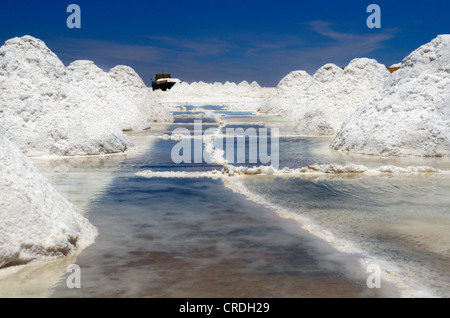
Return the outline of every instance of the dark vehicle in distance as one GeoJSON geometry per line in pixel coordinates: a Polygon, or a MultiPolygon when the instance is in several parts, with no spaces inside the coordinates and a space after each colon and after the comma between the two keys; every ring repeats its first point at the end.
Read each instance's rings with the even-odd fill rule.
{"type": "Polygon", "coordinates": [[[176,79],[172,79],[170,74],[156,74],[155,77],[155,81],[152,80],[152,87],[153,91],[160,89],[163,91],[169,90],[180,80],[176,79]]]}

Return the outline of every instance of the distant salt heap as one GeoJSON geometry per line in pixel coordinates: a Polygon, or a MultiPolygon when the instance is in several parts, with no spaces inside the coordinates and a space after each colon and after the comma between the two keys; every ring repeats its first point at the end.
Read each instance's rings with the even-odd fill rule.
{"type": "Polygon", "coordinates": [[[431,42],[420,47],[403,60],[400,70],[394,73],[386,83],[381,91],[361,105],[344,124],[331,145],[333,149],[358,153],[391,156],[446,156],[450,155],[450,35],[440,35],[431,42]]]}
{"type": "MultiPolygon", "coordinates": [[[[111,69],[109,72],[110,77],[114,79],[119,85],[121,94],[134,104],[136,112],[144,119],[148,122],[169,122],[173,121],[173,117],[165,107],[161,105],[151,91],[145,84],[141,78],[131,67],[120,65],[111,69]]],[[[124,111],[122,107],[122,114],[124,111]]],[[[149,126],[147,124],[143,126],[149,126]]]]}
{"type": "Polygon", "coordinates": [[[168,94],[173,95],[182,95],[205,96],[225,96],[230,95],[234,97],[258,97],[262,94],[261,89],[258,83],[254,81],[250,84],[246,81],[242,81],[241,83],[237,84],[233,82],[225,82],[224,84],[217,82],[213,84],[200,81],[201,82],[193,82],[189,84],[186,82],[180,83],[175,85],[172,89],[168,91],[168,94]]]}
{"type": "Polygon", "coordinates": [[[359,58],[351,61],[347,67],[343,70],[339,67],[333,64],[327,64],[322,67],[315,73],[312,83],[301,93],[296,97],[293,105],[285,111],[284,116],[299,121],[294,129],[301,134],[310,135],[335,135],[339,130],[342,124],[355,110],[361,103],[373,95],[381,89],[385,81],[391,75],[385,66],[372,59],[363,58],[359,58]]]}
{"type": "Polygon", "coordinates": [[[63,198],[55,190],[37,170],[26,156],[11,142],[6,137],[0,127],[0,262],[0,268],[27,263],[34,260],[41,260],[56,257],[66,256],[78,248],[91,244],[97,234],[96,229],[63,198]]]}
{"type": "Polygon", "coordinates": [[[122,93],[119,84],[106,73],[91,61],[80,60],[72,62],[67,68],[67,72],[73,85],[78,87],[85,92],[92,104],[99,108],[112,119],[114,124],[122,130],[140,130],[148,127],[148,122],[140,116],[140,112],[136,109],[135,105],[128,100],[122,93]]]}
{"type": "Polygon", "coordinates": [[[80,155],[91,155],[122,152],[126,150],[130,144],[127,138],[98,105],[93,103],[87,93],[72,84],[63,64],[54,53],[50,51],[42,41],[29,36],[8,40],[0,49],[0,124],[5,130],[6,135],[29,156],[37,156],[50,154],[63,156],[80,155]]]}
{"type": "Polygon", "coordinates": [[[200,81],[190,83],[184,82],[175,84],[172,89],[165,92],[157,91],[156,92],[162,104],[171,106],[178,105],[219,105],[233,107],[240,109],[244,108],[255,109],[261,105],[262,101],[266,98],[268,94],[265,89],[256,82],[249,83],[245,80],[238,84],[231,82],[225,82],[224,84],[217,82],[213,84],[200,81]]]}
{"type": "Polygon", "coordinates": [[[122,130],[126,131],[133,130],[143,130],[149,127],[151,122],[158,121],[158,115],[162,115],[166,121],[171,120],[168,111],[163,112],[162,106],[151,95],[151,91],[143,85],[142,81],[136,73],[131,68],[119,66],[114,69],[108,74],[98,67],[91,61],[80,60],[71,63],[67,68],[67,72],[72,84],[84,91],[89,99],[95,107],[99,107],[103,112],[111,118],[114,124],[122,130]],[[159,114],[153,109],[159,109],[159,114]]]}
{"type": "Polygon", "coordinates": [[[286,76],[281,80],[277,86],[275,91],[268,99],[264,101],[263,105],[258,109],[259,112],[264,113],[282,114],[294,103],[294,99],[306,89],[312,82],[313,78],[309,74],[304,71],[293,71],[286,76]]]}

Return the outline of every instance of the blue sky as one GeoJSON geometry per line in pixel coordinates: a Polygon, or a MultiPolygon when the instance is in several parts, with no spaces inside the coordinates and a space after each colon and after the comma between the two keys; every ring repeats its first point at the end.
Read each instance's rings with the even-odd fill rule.
{"type": "Polygon", "coordinates": [[[2,1],[0,12],[0,39],[2,43],[10,38],[28,34],[45,41],[49,48],[67,65],[73,60],[84,59],[92,60],[106,71],[118,64],[128,65],[134,68],[148,84],[155,73],[164,71],[189,82],[202,80],[208,82],[254,80],[265,86],[275,86],[282,77],[293,70],[305,70],[312,75],[322,64],[333,63],[345,67],[355,57],[369,57],[389,66],[400,61],[417,47],[430,41],[439,34],[450,33],[450,1],[397,1],[330,0],[286,1],[212,1],[160,1],[40,0],[20,1],[2,1]],[[66,25],[66,7],[73,2],[81,7],[81,29],[69,29],[66,25]],[[373,2],[381,7],[381,29],[369,29],[366,24],[367,6],[373,2]]]}

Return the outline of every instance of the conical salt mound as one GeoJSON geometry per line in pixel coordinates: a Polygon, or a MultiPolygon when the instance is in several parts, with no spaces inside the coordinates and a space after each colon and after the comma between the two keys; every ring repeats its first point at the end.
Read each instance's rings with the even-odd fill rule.
{"type": "Polygon", "coordinates": [[[342,124],[356,109],[360,104],[380,90],[390,73],[385,66],[372,59],[363,58],[359,58],[351,61],[347,67],[343,70],[335,65],[331,64],[327,65],[319,70],[314,76],[314,81],[297,100],[297,107],[302,110],[298,119],[298,123],[295,128],[298,133],[305,135],[336,135],[342,124]]]}
{"type": "Polygon", "coordinates": [[[38,171],[27,157],[13,143],[9,141],[0,127],[0,263],[0,268],[27,263],[31,261],[66,256],[78,248],[91,244],[97,235],[96,229],[63,198],[54,189],[38,171]]]}
{"type": "Polygon", "coordinates": [[[386,82],[382,90],[358,108],[345,123],[331,145],[333,149],[365,154],[372,154],[388,156],[445,156],[450,155],[450,35],[440,35],[431,42],[420,47],[403,60],[400,70],[392,74],[391,78],[386,82]]]}
{"type": "Polygon", "coordinates": [[[30,36],[8,40],[0,49],[0,116],[0,126],[3,126],[6,135],[28,156],[55,155],[69,156],[74,155],[91,155],[122,152],[129,148],[129,142],[125,135],[113,123],[100,107],[91,101],[88,94],[72,83],[63,64],[54,53],[49,50],[43,42],[30,36]]]}
{"type": "Polygon", "coordinates": [[[121,94],[134,104],[133,112],[136,112],[141,120],[145,120],[147,124],[143,126],[148,126],[148,122],[171,122],[174,118],[164,106],[160,104],[158,100],[153,96],[152,92],[145,84],[141,78],[131,67],[120,65],[110,69],[109,75],[119,84],[121,94]]]}
{"type": "Polygon", "coordinates": [[[266,113],[281,114],[285,112],[289,107],[293,105],[294,99],[304,91],[312,82],[312,78],[309,74],[304,71],[292,71],[282,79],[277,86],[275,91],[269,98],[265,100],[263,104],[258,110],[259,112],[266,113]]]}

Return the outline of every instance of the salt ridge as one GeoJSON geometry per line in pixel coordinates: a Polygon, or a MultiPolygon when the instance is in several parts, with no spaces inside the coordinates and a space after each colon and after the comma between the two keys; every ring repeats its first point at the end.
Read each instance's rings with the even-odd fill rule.
{"type": "Polygon", "coordinates": [[[277,176],[298,177],[319,175],[331,177],[337,175],[353,177],[351,175],[379,175],[402,174],[425,174],[434,173],[450,175],[450,171],[442,170],[427,166],[411,166],[406,168],[390,165],[381,166],[377,168],[371,169],[363,165],[347,164],[349,165],[330,164],[320,165],[316,164],[298,168],[288,168],[276,169],[270,166],[261,166],[247,167],[230,165],[223,157],[223,150],[212,150],[210,146],[204,149],[210,153],[213,162],[224,166],[221,171],[214,170],[203,172],[196,172],[192,173],[186,172],[155,171],[149,170],[138,172],[137,175],[148,177],[158,177],[162,176],[182,178],[188,178],[192,176],[205,177],[217,177],[220,173],[223,177],[246,176],[277,176]]]}
{"type": "Polygon", "coordinates": [[[289,210],[273,204],[261,196],[250,191],[240,182],[235,181],[231,182],[226,180],[223,185],[237,193],[245,195],[249,200],[274,211],[279,217],[293,220],[299,224],[304,230],[328,243],[338,251],[343,253],[347,253],[357,255],[362,270],[365,270],[369,264],[377,264],[380,266],[381,274],[384,280],[391,282],[400,290],[401,296],[406,298],[419,297],[435,297],[432,292],[426,289],[418,282],[406,279],[402,274],[402,269],[395,266],[384,260],[366,253],[357,247],[351,242],[338,238],[332,233],[316,224],[313,220],[303,215],[295,213],[289,210]]]}

